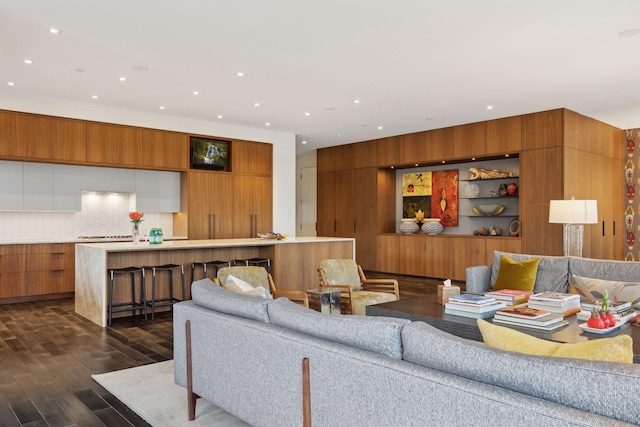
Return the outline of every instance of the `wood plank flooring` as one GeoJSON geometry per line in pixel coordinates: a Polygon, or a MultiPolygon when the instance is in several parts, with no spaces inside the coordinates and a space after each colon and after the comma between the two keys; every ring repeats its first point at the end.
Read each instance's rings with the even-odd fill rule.
{"type": "MultiPolygon", "coordinates": [[[[61,426],[148,426],[148,424],[91,379],[91,375],[143,365],[173,358],[172,339],[172,318],[170,313],[156,314],[156,319],[147,321],[128,318],[114,319],[112,328],[102,328],[74,313],[74,299],[62,299],[0,306],[0,427],[23,426],[61,426]]],[[[368,272],[367,278],[395,277],[399,280],[401,299],[434,293],[439,280],[407,276],[391,276],[387,274],[368,272]]]]}

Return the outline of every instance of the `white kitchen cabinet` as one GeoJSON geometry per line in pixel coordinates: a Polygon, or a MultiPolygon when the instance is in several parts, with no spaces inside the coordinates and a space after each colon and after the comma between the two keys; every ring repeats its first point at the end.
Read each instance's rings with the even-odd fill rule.
{"type": "Polygon", "coordinates": [[[0,210],[23,210],[23,162],[4,161],[0,161],[0,210]]]}
{"type": "Polygon", "coordinates": [[[136,210],[144,212],[180,212],[180,173],[176,172],[167,172],[143,170],[136,170],[136,210]]]}
{"type": "Polygon", "coordinates": [[[86,191],[131,193],[135,192],[136,178],[135,170],[131,169],[126,169],[99,167],[82,166],[82,190],[86,191]]]}
{"type": "Polygon", "coordinates": [[[82,168],[79,166],[54,164],[53,167],[53,211],[81,211],[82,199],[81,195],[82,189],[81,181],[82,175],[82,168]]]}
{"type": "Polygon", "coordinates": [[[53,211],[54,201],[53,164],[37,163],[24,162],[23,167],[23,203],[22,210],[29,211],[53,211]]]}

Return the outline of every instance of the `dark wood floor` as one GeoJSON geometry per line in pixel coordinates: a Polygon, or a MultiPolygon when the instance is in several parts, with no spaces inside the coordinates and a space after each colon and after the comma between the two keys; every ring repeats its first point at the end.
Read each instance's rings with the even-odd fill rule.
{"type": "MultiPolygon", "coordinates": [[[[155,320],[114,319],[112,328],[102,328],[76,314],[73,299],[47,301],[7,305],[0,305],[0,427],[21,426],[148,426],[148,424],[91,379],[91,375],[172,359],[172,319],[170,313],[157,315],[155,320]]],[[[402,298],[435,293],[438,280],[406,276],[392,276],[398,279],[402,298]]],[[[367,272],[368,278],[391,277],[385,274],[367,272]]]]}

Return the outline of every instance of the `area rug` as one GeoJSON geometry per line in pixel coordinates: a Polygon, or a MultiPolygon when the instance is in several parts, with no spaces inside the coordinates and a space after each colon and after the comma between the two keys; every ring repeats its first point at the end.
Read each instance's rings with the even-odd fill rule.
{"type": "Polygon", "coordinates": [[[155,427],[203,426],[224,427],[248,426],[248,424],[218,407],[203,399],[198,399],[196,407],[196,419],[190,423],[187,418],[187,400],[186,389],[174,383],[173,368],[173,360],[102,374],[92,375],[93,379],[150,424],[155,427]]]}

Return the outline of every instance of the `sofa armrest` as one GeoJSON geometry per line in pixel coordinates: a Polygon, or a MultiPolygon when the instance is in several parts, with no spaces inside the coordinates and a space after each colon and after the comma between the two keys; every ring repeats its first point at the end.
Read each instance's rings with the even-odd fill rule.
{"type": "Polygon", "coordinates": [[[471,293],[482,293],[491,290],[491,271],[492,267],[489,265],[485,266],[475,266],[466,268],[466,292],[471,293]]]}

